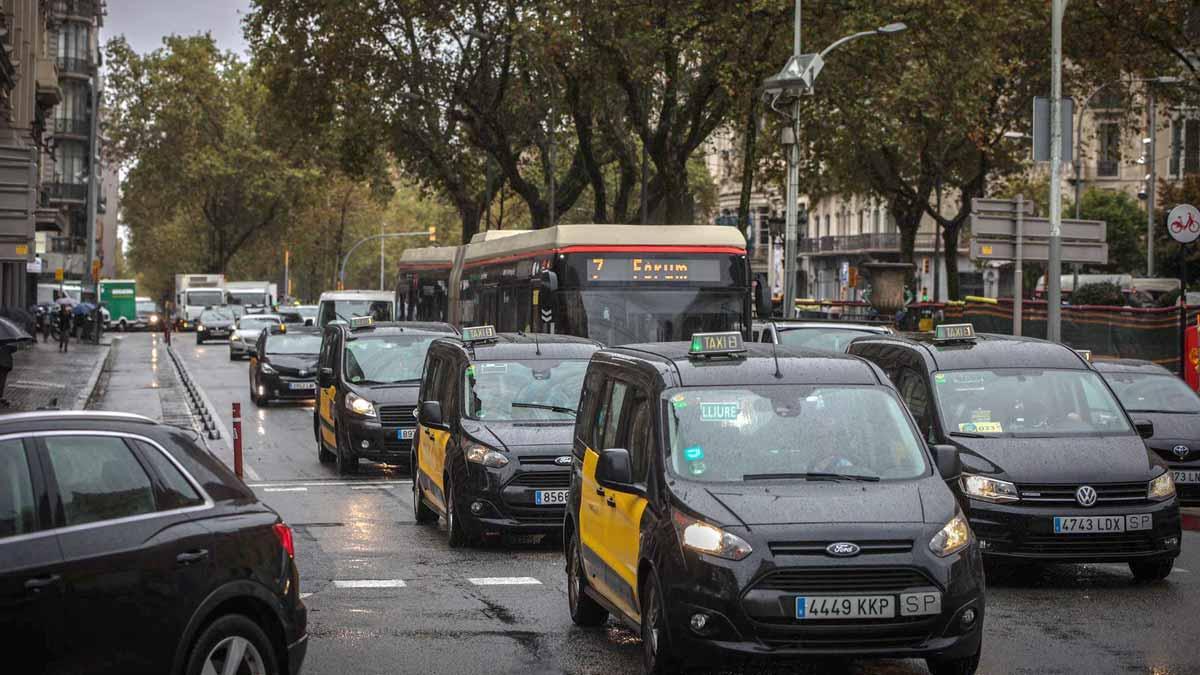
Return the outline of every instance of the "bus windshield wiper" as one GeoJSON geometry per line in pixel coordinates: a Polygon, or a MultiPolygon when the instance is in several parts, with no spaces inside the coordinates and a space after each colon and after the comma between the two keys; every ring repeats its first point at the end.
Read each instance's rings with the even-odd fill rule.
{"type": "Polygon", "coordinates": [[[517,408],[525,408],[542,409],[567,414],[576,415],[576,410],[571,408],[546,404],[523,402],[513,402],[510,407],[517,408]]]}
{"type": "Polygon", "coordinates": [[[881,479],[877,476],[854,474],[847,474],[831,472],[808,472],[804,473],[773,473],[747,474],[742,477],[745,481],[758,480],[789,479],[822,480],[845,480],[871,482],[877,482],[881,479]]]}

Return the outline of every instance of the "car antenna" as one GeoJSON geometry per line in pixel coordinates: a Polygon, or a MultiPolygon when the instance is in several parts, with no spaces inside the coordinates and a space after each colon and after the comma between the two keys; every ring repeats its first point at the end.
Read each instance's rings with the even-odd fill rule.
{"type": "Polygon", "coordinates": [[[782,379],[783,375],[780,368],[777,351],[777,344],[773,337],[771,344],[775,367],[775,371],[774,376],[778,379],[782,379]]]}

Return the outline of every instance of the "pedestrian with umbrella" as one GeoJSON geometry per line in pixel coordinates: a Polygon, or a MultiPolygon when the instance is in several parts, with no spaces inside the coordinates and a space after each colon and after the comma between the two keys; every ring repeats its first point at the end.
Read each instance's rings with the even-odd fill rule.
{"type": "Polygon", "coordinates": [[[58,316],[58,329],[59,351],[65,353],[69,351],[69,343],[71,328],[72,315],[71,308],[73,304],[67,303],[63,303],[60,297],[58,316]]]}
{"type": "Polygon", "coordinates": [[[13,355],[16,345],[22,342],[32,342],[33,338],[20,326],[9,319],[0,317],[0,407],[8,409],[11,405],[4,397],[8,376],[14,366],[13,355]]]}

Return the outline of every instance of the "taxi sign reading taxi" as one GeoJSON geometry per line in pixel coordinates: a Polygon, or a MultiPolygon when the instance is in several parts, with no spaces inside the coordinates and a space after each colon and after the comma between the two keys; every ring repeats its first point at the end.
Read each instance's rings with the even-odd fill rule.
{"type": "Polygon", "coordinates": [[[373,317],[369,316],[355,316],[350,319],[350,326],[352,330],[367,328],[372,326],[374,322],[373,317]]]}
{"type": "Polygon", "coordinates": [[[720,333],[697,333],[693,335],[689,351],[693,355],[699,356],[729,354],[745,352],[741,334],[737,332],[722,332],[720,333]]]}
{"type": "Polygon", "coordinates": [[[1194,242],[1200,235],[1200,210],[1189,204],[1180,204],[1173,208],[1168,216],[1167,223],[1168,230],[1172,238],[1181,243],[1186,244],[1194,242]]]}
{"type": "Polygon", "coordinates": [[[496,331],[494,326],[490,325],[479,326],[464,328],[462,332],[462,338],[463,342],[473,342],[489,340],[496,338],[496,331]]]}
{"type": "Polygon", "coordinates": [[[952,341],[975,340],[975,332],[972,324],[941,324],[936,327],[935,332],[935,340],[940,341],[952,341]]]}

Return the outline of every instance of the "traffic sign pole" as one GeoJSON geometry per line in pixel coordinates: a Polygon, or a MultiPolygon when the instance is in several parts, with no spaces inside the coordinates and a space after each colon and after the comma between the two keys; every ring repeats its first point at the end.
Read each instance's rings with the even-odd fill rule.
{"type": "Polygon", "coordinates": [[[1187,312],[1187,300],[1186,296],[1188,283],[1187,266],[1187,258],[1188,246],[1200,236],[1200,210],[1189,204],[1179,204],[1171,210],[1166,221],[1169,235],[1180,244],[1180,295],[1179,299],[1180,315],[1180,377],[1186,380],[1187,357],[1186,336],[1187,312]]]}
{"type": "Polygon", "coordinates": [[[1180,296],[1179,300],[1180,306],[1179,318],[1180,330],[1180,376],[1186,383],[1187,377],[1186,371],[1187,367],[1187,300],[1186,295],[1188,282],[1187,265],[1187,258],[1188,244],[1180,244],[1180,296]]]}
{"type": "Polygon", "coordinates": [[[1015,238],[1014,285],[1013,318],[1013,336],[1022,336],[1023,304],[1023,232],[1024,202],[1022,194],[1018,194],[1016,198],[1015,238]]]}

